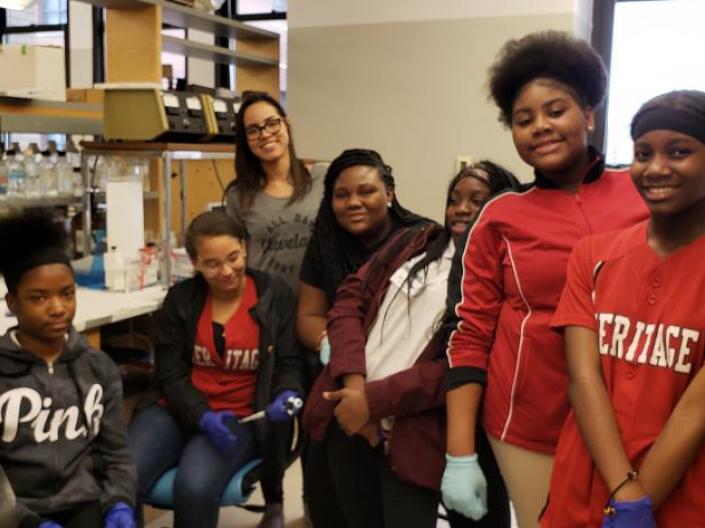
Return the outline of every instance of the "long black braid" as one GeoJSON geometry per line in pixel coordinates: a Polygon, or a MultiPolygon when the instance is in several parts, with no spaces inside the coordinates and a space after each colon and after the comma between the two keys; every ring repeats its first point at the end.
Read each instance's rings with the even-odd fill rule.
{"type": "MultiPolygon", "coordinates": [[[[324,270],[323,285],[329,304],[333,304],[337,288],[346,277],[357,270],[369,257],[374,248],[366,248],[358,238],[342,229],[338,223],[332,208],[333,187],[338,177],[343,170],[352,166],[362,165],[376,168],[386,187],[392,191],[396,187],[391,167],[385,163],[376,151],[365,149],[349,149],[340,154],[329,166],[324,182],[324,193],[315,222],[310,243],[307,251],[311,253],[315,269],[324,270]]],[[[417,225],[430,221],[404,208],[398,201],[394,193],[389,213],[394,229],[417,225]]]]}

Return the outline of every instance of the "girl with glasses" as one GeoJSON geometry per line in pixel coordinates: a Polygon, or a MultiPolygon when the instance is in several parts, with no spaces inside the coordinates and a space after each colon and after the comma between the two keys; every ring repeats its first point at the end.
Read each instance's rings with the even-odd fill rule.
{"type": "Polygon", "coordinates": [[[569,410],[568,377],[562,338],[549,327],[564,282],[569,253],[578,240],[587,235],[629,226],[645,218],[647,212],[625,171],[605,170],[603,157],[587,141],[594,126],[594,110],[602,102],[606,87],[606,72],[600,58],[588,44],[562,33],[550,31],[532,34],[506,43],[490,72],[490,94],[499,108],[501,121],[510,129],[518,155],[534,169],[535,181],[518,191],[503,194],[487,203],[471,230],[462,253],[462,276],[450,281],[448,331],[448,454],[442,489],[445,506],[477,520],[485,514],[485,481],[475,455],[475,430],[481,425],[487,433],[516,511],[520,528],[535,528],[547,495],[557,438],[569,410]]]}
{"type": "Polygon", "coordinates": [[[249,261],[253,268],[282,276],[293,290],[297,293],[300,267],[323,191],[323,176],[328,164],[318,163],[309,168],[297,158],[289,119],[280,104],[272,97],[263,93],[256,93],[246,97],[241,106],[236,121],[236,178],[226,188],[224,198],[228,213],[244,221],[250,234],[249,261]]]}
{"type": "Polygon", "coordinates": [[[144,501],[156,481],[164,472],[178,464],[178,471],[174,482],[175,528],[216,528],[221,493],[235,472],[257,455],[263,458],[262,486],[267,508],[259,527],[282,527],[281,484],[285,468],[290,416],[282,410],[290,397],[303,394],[300,357],[294,334],[294,300],[290,289],[280,277],[247,268],[247,232],[243,223],[222,212],[207,212],[196,217],[187,228],[185,247],[197,272],[195,276],[171,287],[159,315],[155,352],[155,378],[158,392],[130,426],[129,443],[137,468],[139,501],[144,501]],[[265,409],[268,420],[239,424],[238,420],[265,409]]]}

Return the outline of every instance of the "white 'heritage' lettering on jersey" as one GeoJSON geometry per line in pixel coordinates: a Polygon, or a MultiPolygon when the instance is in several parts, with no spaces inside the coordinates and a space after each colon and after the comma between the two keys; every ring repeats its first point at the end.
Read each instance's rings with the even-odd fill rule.
{"type": "Polygon", "coordinates": [[[211,359],[210,354],[207,348],[199,345],[194,345],[194,348],[192,360],[193,364],[204,367],[215,367],[215,365],[211,359]]]}
{"type": "Polygon", "coordinates": [[[95,436],[99,433],[101,420],[104,412],[103,400],[103,388],[98,384],[93,384],[87,394],[83,406],[83,411],[76,405],[66,408],[51,409],[52,399],[48,397],[43,398],[36,390],[29,388],[17,388],[7,391],[0,396],[0,423],[3,427],[1,439],[4,443],[9,443],[15,440],[21,424],[28,423],[33,430],[34,441],[38,443],[58,441],[62,430],[66,439],[73,440],[81,436],[85,437],[90,433],[95,436]],[[23,403],[29,408],[21,414],[23,403]]]}
{"type": "Polygon", "coordinates": [[[690,373],[692,366],[692,355],[700,339],[700,331],[675,325],[648,323],[641,321],[634,321],[622,315],[610,313],[598,313],[597,317],[599,325],[599,346],[600,354],[614,357],[638,364],[647,364],[658,367],[671,369],[677,372],[685,374],[690,373]]]}
{"type": "MultiPolygon", "coordinates": [[[[257,370],[259,363],[259,349],[226,349],[223,361],[223,367],[227,370],[257,370]]],[[[195,345],[192,360],[193,364],[202,367],[214,367],[216,366],[212,360],[209,352],[206,347],[195,345]]]]}

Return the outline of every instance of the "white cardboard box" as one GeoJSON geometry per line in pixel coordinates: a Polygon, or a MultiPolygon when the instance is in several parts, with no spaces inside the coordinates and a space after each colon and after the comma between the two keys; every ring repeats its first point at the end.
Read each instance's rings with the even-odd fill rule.
{"type": "Polygon", "coordinates": [[[6,73],[0,77],[0,94],[19,97],[58,101],[66,101],[65,62],[63,48],[51,46],[37,46],[21,44],[9,44],[0,46],[0,71],[6,73]]]}

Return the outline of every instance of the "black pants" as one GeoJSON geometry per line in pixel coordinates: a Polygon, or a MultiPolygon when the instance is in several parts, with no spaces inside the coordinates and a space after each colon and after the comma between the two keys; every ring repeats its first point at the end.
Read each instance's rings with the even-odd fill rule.
{"type": "Polygon", "coordinates": [[[283,480],[287,465],[287,459],[290,435],[293,434],[293,425],[288,422],[282,422],[280,423],[270,423],[269,428],[270,430],[265,439],[265,444],[262,450],[263,460],[263,472],[261,482],[261,487],[266,504],[279,503],[283,503],[283,480]]]}
{"type": "Polygon", "coordinates": [[[436,524],[439,493],[404,482],[397,477],[389,466],[388,458],[384,453],[382,445],[373,448],[360,436],[348,436],[335,424],[330,428],[326,441],[326,446],[333,484],[348,528],[434,528],[436,524]]]}
{"type": "MultiPolygon", "coordinates": [[[[374,450],[360,437],[347,437],[337,425],[333,424],[324,443],[311,441],[309,445],[305,471],[306,493],[310,515],[315,528],[350,528],[383,526],[387,528],[422,526],[435,526],[438,497],[432,493],[401,482],[390,470],[384,456],[378,450],[374,450]],[[411,520],[406,519],[407,514],[411,515],[411,520]]],[[[510,502],[506,488],[485,433],[479,428],[476,439],[476,449],[488,486],[488,514],[477,522],[451,510],[447,512],[451,528],[511,528],[510,502]]]]}
{"type": "Polygon", "coordinates": [[[103,527],[103,518],[100,506],[98,502],[90,502],[66,511],[44,516],[59,524],[64,528],[99,528],[103,527]]]}
{"type": "Polygon", "coordinates": [[[308,512],[314,528],[346,528],[347,524],[340,508],[337,496],[332,482],[326,449],[326,444],[309,438],[306,447],[303,478],[304,490],[308,508],[308,512]]]}
{"type": "Polygon", "coordinates": [[[452,510],[447,511],[451,528],[511,528],[511,514],[508,493],[493,453],[484,431],[478,427],[476,437],[476,449],[481,467],[487,481],[488,493],[487,500],[488,514],[478,521],[474,521],[452,510]]]}

